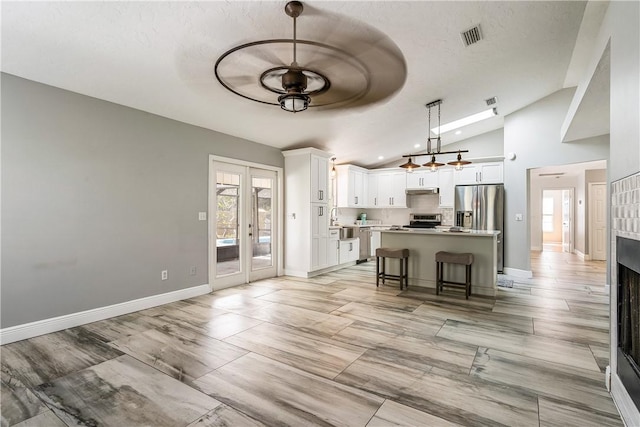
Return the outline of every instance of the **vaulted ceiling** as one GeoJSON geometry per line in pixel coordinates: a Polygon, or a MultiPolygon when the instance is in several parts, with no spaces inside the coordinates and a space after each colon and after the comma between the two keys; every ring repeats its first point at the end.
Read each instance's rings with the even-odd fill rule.
{"type": "MultiPolygon", "coordinates": [[[[573,1],[484,1],[462,2],[409,1],[341,2],[320,1],[305,3],[305,10],[297,22],[299,38],[329,43],[358,55],[383,43],[399,51],[407,75],[401,74],[397,92],[379,102],[358,107],[288,113],[275,106],[252,102],[229,92],[216,81],[213,68],[217,57],[234,46],[256,40],[292,37],[291,19],[284,12],[285,1],[213,2],[2,2],[2,71],[32,80],[283,149],[312,146],[333,152],[341,163],[352,162],[372,168],[416,150],[415,144],[424,144],[428,135],[426,103],[442,98],[442,123],[487,109],[485,99],[496,96],[499,116],[464,128],[461,135],[443,134],[444,145],[502,127],[504,116],[566,86],[576,85],[582,61],[574,52],[587,2],[573,1]],[[467,47],[463,44],[460,33],[478,24],[484,39],[467,47]],[[370,38],[369,46],[352,42],[370,38]]],[[[268,62],[256,56],[253,65],[267,68],[268,62]]],[[[278,58],[286,64],[291,58],[278,58]]]]}

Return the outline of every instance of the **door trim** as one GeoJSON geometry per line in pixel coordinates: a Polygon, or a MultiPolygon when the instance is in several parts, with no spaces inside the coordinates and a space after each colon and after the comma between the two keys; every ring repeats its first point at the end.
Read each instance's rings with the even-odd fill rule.
{"type": "MultiPolygon", "coordinates": [[[[212,254],[216,250],[215,223],[213,216],[214,211],[213,206],[216,200],[215,187],[213,184],[216,178],[214,174],[213,162],[221,162],[249,168],[257,168],[276,172],[276,183],[278,194],[277,205],[279,213],[275,219],[277,223],[277,240],[278,238],[276,271],[277,276],[283,275],[284,255],[283,245],[284,239],[284,224],[282,211],[284,213],[284,183],[283,179],[284,169],[280,167],[253,162],[240,159],[226,157],[210,154],[208,168],[208,203],[207,207],[208,215],[207,225],[208,231],[208,260],[207,258],[209,284],[213,290],[216,290],[215,283],[214,270],[212,267],[212,254]]],[[[248,283],[249,273],[246,273],[245,283],[248,283]]]]}

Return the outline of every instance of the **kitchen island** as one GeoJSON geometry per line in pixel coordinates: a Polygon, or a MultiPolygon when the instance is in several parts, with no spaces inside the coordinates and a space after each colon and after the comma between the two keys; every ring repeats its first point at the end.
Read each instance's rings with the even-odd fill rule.
{"type": "MultiPolygon", "coordinates": [[[[415,286],[436,288],[436,269],[435,254],[439,251],[444,251],[462,253],[471,253],[475,256],[472,268],[472,295],[478,295],[495,296],[497,279],[497,242],[500,231],[485,231],[475,230],[460,232],[454,232],[428,229],[412,230],[403,229],[399,230],[381,230],[381,247],[406,248],[410,250],[409,261],[409,286],[415,286]]],[[[465,272],[464,266],[444,264],[444,279],[464,282],[465,272]]],[[[398,274],[399,266],[396,260],[387,259],[387,273],[398,274]]]]}

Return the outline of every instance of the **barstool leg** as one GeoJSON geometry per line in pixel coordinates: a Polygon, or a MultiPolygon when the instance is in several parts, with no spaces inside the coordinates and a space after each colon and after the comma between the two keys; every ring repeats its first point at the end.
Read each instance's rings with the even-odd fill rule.
{"type": "Polygon", "coordinates": [[[382,279],[382,283],[383,285],[385,284],[386,276],[386,272],[385,268],[386,264],[386,259],[385,257],[381,257],[382,271],[382,276],[381,274],[382,279]]]}
{"type": "Polygon", "coordinates": [[[404,275],[403,270],[403,262],[402,258],[399,259],[400,263],[400,269],[399,276],[400,290],[404,289],[403,288],[403,279],[404,275]]]}
{"type": "Polygon", "coordinates": [[[439,295],[440,288],[441,272],[441,264],[440,262],[436,262],[437,271],[436,276],[436,295],[439,295]]]}
{"type": "Polygon", "coordinates": [[[467,265],[466,272],[466,299],[468,299],[471,294],[471,265],[467,265]]]}
{"type": "Polygon", "coordinates": [[[408,289],[408,258],[406,258],[404,259],[405,267],[405,289],[408,289]]]}
{"type": "Polygon", "coordinates": [[[376,287],[379,287],[380,269],[379,268],[380,261],[380,257],[376,256],[376,287]]]}

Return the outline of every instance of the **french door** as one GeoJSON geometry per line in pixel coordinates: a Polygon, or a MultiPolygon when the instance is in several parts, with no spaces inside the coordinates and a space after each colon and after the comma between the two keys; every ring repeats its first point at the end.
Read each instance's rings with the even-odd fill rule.
{"type": "Polygon", "coordinates": [[[212,239],[210,246],[210,283],[213,290],[224,288],[277,275],[277,226],[278,222],[277,183],[277,175],[275,171],[229,163],[214,161],[212,167],[212,182],[210,186],[213,190],[210,196],[210,227],[212,239]]]}

